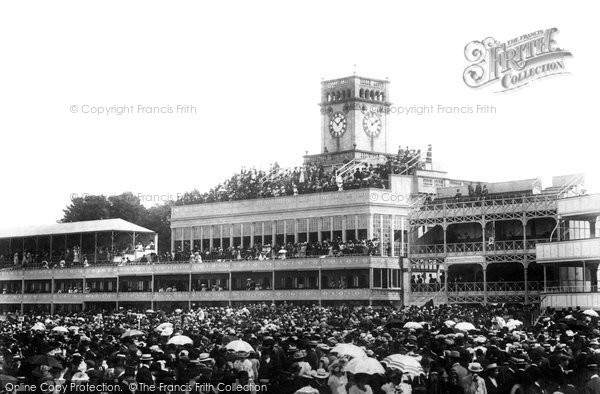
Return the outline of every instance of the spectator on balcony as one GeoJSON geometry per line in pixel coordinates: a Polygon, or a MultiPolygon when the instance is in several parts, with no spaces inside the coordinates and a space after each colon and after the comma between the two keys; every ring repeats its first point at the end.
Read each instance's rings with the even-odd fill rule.
{"type": "Polygon", "coordinates": [[[462,193],[461,193],[460,189],[457,189],[455,196],[455,200],[459,201],[462,197],[462,193]]]}
{"type": "Polygon", "coordinates": [[[432,284],[436,284],[437,282],[437,280],[431,275],[433,274],[429,274],[429,282],[427,283],[432,284]]]}
{"type": "Polygon", "coordinates": [[[283,260],[286,259],[287,251],[284,247],[281,247],[281,248],[278,253],[279,255],[279,259],[283,260]]]}
{"type": "Polygon", "coordinates": [[[475,195],[475,191],[472,184],[473,183],[469,183],[468,188],[468,195],[469,197],[473,197],[475,195]]]}
{"type": "Polygon", "coordinates": [[[13,260],[14,266],[18,266],[19,264],[19,253],[17,252],[15,252],[13,260]]]}
{"type": "Polygon", "coordinates": [[[478,182],[475,188],[475,195],[478,199],[479,198],[482,196],[482,187],[480,182],[478,182]]]}
{"type": "Polygon", "coordinates": [[[423,279],[421,275],[418,275],[417,280],[417,284],[421,284],[423,283],[423,279]]]}

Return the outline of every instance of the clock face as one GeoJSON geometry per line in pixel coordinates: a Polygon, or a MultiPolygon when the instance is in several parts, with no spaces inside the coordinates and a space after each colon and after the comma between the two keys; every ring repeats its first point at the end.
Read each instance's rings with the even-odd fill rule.
{"type": "Polygon", "coordinates": [[[340,137],[346,130],[346,119],[345,115],[341,112],[335,112],[330,116],[329,125],[329,130],[332,136],[336,137],[340,137]]]}
{"type": "Polygon", "coordinates": [[[364,115],[363,122],[363,127],[365,132],[368,136],[373,138],[378,136],[380,134],[382,126],[382,122],[380,116],[375,112],[370,112],[364,115]]]}

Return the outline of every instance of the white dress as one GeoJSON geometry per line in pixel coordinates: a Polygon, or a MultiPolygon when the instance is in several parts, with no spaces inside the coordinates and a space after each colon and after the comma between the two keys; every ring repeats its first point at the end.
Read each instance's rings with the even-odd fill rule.
{"type": "Polygon", "coordinates": [[[327,383],[329,387],[331,390],[332,394],[347,394],[346,385],[348,381],[345,375],[343,375],[339,377],[334,375],[330,375],[330,376],[327,383]]]}

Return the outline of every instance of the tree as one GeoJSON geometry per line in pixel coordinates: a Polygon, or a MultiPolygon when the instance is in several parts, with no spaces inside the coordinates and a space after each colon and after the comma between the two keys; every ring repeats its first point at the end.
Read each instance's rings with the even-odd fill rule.
{"type": "Polygon", "coordinates": [[[110,203],[106,197],[102,195],[85,195],[87,196],[73,198],[70,205],[62,211],[65,213],[61,222],[68,222],[92,220],[97,220],[111,218],[110,203]]]}
{"type": "Polygon", "coordinates": [[[61,222],[69,222],[118,218],[122,219],[149,229],[156,232],[159,238],[159,252],[169,251],[171,234],[170,225],[170,215],[173,202],[167,202],[161,205],[154,206],[148,209],[142,205],[139,198],[130,192],[125,192],[120,195],[107,197],[103,195],[89,195],[72,199],[71,203],[67,208],[63,210],[64,214],[61,222]]]}

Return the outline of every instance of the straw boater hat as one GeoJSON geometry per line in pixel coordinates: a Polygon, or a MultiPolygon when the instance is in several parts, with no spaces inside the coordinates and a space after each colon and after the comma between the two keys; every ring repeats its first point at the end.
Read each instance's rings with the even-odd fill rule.
{"type": "Polygon", "coordinates": [[[140,361],[152,361],[153,359],[153,357],[149,354],[142,354],[141,358],[140,356],[140,361]]]}
{"type": "Polygon", "coordinates": [[[475,373],[479,373],[483,372],[484,369],[482,367],[480,363],[475,362],[469,364],[468,370],[475,373]]]}
{"type": "Polygon", "coordinates": [[[300,350],[296,352],[295,352],[293,356],[294,359],[301,359],[307,356],[307,352],[304,350],[300,350]]]}
{"type": "Polygon", "coordinates": [[[315,371],[311,371],[312,376],[316,379],[324,379],[328,378],[330,374],[325,369],[321,368],[320,368],[315,371]]]}

